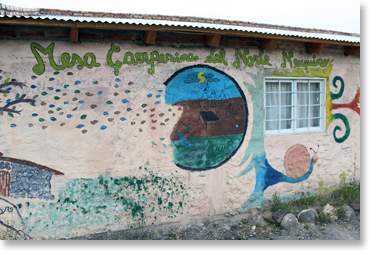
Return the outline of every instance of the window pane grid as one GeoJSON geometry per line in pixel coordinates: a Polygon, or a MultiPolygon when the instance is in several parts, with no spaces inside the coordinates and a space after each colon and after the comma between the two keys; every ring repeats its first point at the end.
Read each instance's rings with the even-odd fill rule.
{"type": "Polygon", "coordinates": [[[312,128],[317,128],[312,130],[318,130],[318,128],[323,128],[323,116],[324,110],[323,93],[323,81],[313,81],[309,79],[305,80],[300,79],[296,80],[279,79],[265,82],[266,86],[265,95],[266,93],[265,112],[266,130],[279,132],[286,133],[288,131],[295,132],[297,128],[301,132],[306,129],[308,132],[312,128]],[[273,97],[276,100],[272,100],[273,97]]]}

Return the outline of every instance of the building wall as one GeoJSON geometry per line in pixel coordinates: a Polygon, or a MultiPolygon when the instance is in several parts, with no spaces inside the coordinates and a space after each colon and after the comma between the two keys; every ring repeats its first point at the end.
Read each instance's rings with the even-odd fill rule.
{"type": "MultiPolygon", "coordinates": [[[[360,180],[360,116],[359,109],[360,65],[359,57],[345,56],[338,49],[316,56],[306,53],[299,45],[291,46],[280,41],[278,49],[260,52],[259,48],[227,44],[215,49],[194,44],[178,44],[174,41],[161,45],[150,46],[128,41],[97,40],[74,43],[61,40],[55,39],[2,39],[0,55],[1,84],[0,151],[5,156],[30,161],[56,169],[65,174],[53,176],[50,181],[51,194],[56,198],[49,200],[17,196],[1,197],[17,207],[22,217],[10,217],[15,225],[23,228],[26,233],[35,238],[71,237],[90,233],[172,223],[186,224],[208,217],[246,211],[251,207],[265,205],[275,193],[285,198],[292,198],[303,192],[316,192],[325,188],[338,186],[342,180],[360,180]],[[264,135],[264,97],[263,82],[265,77],[317,77],[326,79],[326,127],[322,132],[269,136],[264,135]],[[288,175],[284,166],[285,153],[294,145],[309,155],[310,161],[303,166],[303,175],[293,178],[288,175]],[[320,60],[329,62],[322,66],[295,66],[294,59],[298,62],[320,60]],[[216,120],[210,113],[200,116],[201,112],[213,111],[217,116],[216,120]],[[288,58],[292,51],[291,67],[288,58]],[[318,161],[313,163],[316,154],[318,161]]],[[[2,212],[10,204],[0,200],[2,212]]]]}

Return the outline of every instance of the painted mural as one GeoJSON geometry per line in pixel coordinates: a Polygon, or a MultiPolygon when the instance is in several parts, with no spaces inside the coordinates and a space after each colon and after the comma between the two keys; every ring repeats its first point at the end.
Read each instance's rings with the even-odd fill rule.
{"type": "Polygon", "coordinates": [[[177,166],[183,169],[194,170],[205,170],[219,167],[231,158],[242,144],[247,127],[248,110],[245,97],[235,80],[219,70],[206,65],[198,65],[181,69],[171,76],[165,83],[166,87],[165,98],[166,103],[183,107],[183,113],[172,132],[170,138],[174,147],[174,160],[177,166]]]}
{"type": "Polygon", "coordinates": [[[15,231],[21,239],[31,239],[69,237],[112,230],[118,230],[170,223],[186,223],[233,210],[243,211],[269,202],[269,189],[286,184],[291,191],[287,195],[293,197],[308,185],[316,186],[320,183],[338,181],[339,171],[353,174],[359,152],[360,79],[355,73],[359,70],[359,59],[349,59],[358,68],[350,72],[343,55],[329,54],[320,57],[299,52],[266,51],[246,48],[222,48],[218,49],[154,47],[114,43],[96,43],[76,45],[65,42],[17,42],[17,51],[13,47],[13,41],[0,41],[4,49],[0,62],[0,115],[0,224],[15,231]],[[277,77],[322,78],[326,80],[325,116],[326,122],[324,130],[320,132],[265,137],[264,128],[264,77],[277,77]],[[332,166],[344,151],[342,143],[353,149],[353,161],[343,162],[344,168],[332,166]]]}

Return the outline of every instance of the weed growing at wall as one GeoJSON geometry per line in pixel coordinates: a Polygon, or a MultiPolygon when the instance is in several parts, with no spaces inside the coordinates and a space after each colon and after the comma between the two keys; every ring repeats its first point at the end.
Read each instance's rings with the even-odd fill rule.
{"type": "MultiPolygon", "coordinates": [[[[339,187],[333,189],[329,188],[326,192],[320,189],[320,191],[316,193],[302,193],[295,198],[292,199],[285,202],[276,193],[273,198],[269,200],[269,204],[272,212],[276,211],[280,209],[288,209],[290,213],[298,214],[298,210],[299,211],[313,207],[320,206],[324,206],[327,204],[334,206],[348,205],[353,202],[360,204],[360,183],[355,181],[347,183],[342,182],[339,187]]],[[[324,224],[329,218],[319,218],[324,224]]],[[[337,214],[341,217],[342,214],[337,214]]]]}

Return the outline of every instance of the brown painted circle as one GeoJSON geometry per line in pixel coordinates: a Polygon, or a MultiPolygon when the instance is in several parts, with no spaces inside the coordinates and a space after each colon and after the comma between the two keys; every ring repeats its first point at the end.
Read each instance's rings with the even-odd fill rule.
{"type": "Polygon", "coordinates": [[[289,177],[296,178],[298,178],[304,175],[309,171],[310,167],[310,155],[307,149],[307,148],[302,145],[298,144],[296,144],[289,148],[286,152],[284,158],[284,166],[286,173],[289,177]]]}

